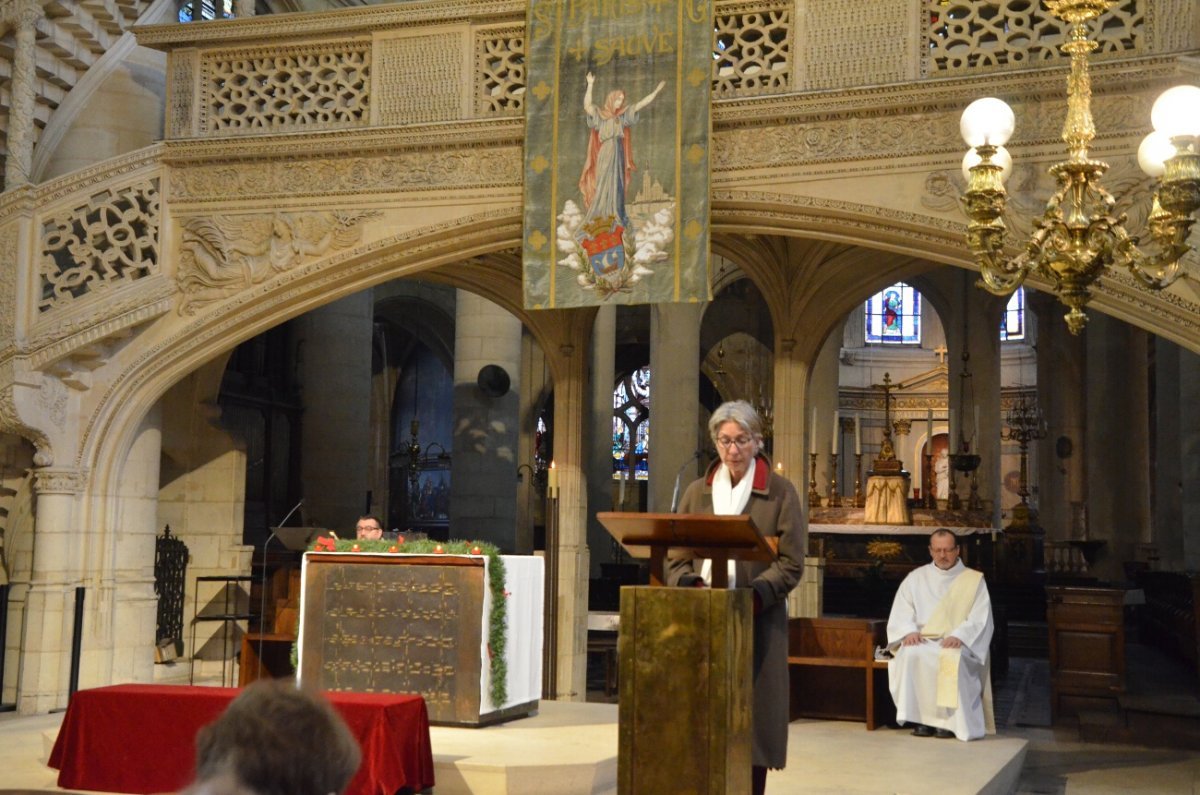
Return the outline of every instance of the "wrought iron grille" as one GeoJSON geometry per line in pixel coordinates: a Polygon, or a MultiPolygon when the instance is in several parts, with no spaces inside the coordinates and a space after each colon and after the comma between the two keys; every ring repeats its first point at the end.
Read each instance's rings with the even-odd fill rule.
{"type": "Polygon", "coordinates": [[[155,591],[158,597],[156,636],[156,643],[160,644],[168,640],[175,641],[177,647],[182,638],[185,577],[189,551],[186,545],[178,538],[171,535],[170,528],[166,524],[163,535],[156,537],[155,572],[155,591]]]}

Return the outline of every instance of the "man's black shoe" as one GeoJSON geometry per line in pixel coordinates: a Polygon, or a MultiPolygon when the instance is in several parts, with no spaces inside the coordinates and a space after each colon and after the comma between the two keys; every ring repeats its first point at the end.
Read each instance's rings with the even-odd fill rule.
{"type": "Polygon", "coordinates": [[[948,730],[938,728],[935,732],[935,737],[943,739],[956,737],[954,733],[948,730]]]}
{"type": "Polygon", "coordinates": [[[936,733],[932,727],[921,724],[917,724],[912,733],[913,736],[922,737],[933,737],[936,733]]]}

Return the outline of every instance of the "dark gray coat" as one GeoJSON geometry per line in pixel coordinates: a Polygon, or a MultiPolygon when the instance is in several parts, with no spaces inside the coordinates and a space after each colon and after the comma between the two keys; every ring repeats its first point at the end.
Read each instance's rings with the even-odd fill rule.
{"type": "MultiPolygon", "coordinates": [[[[786,598],[803,576],[807,528],[803,521],[799,496],[791,482],[773,472],[765,456],[756,458],[755,480],[746,511],[763,536],[779,538],[778,559],[774,562],[737,562],[736,567],[736,587],[753,587],[763,606],[754,621],[753,676],[753,765],[777,769],[785,767],[789,716],[788,632],[786,598]]],[[[690,484],[680,503],[679,513],[711,514],[713,510],[711,483],[720,461],[711,466],[706,475],[690,484]]],[[[668,585],[691,585],[698,576],[699,566],[692,561],[670,561],[668,573],[668,585]]]]}

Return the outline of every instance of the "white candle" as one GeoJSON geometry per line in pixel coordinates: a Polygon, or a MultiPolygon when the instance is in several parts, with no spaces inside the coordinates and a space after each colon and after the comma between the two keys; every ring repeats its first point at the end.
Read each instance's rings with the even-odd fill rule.
{"type": "Polygon", "coordinates": [[[932,454],[932,440],[933,432],[932,428],[933,418],[933,414],[932,409],[927,409],[926,428],[927,445],[928,445],[930,454],[932,454]]]}
{"type": "Polygon", "coordinates": [[[548,496],[552,499],[556,499],[558,495],[558,473],[557,473],[555,464],[552,460],[547,475],[548,496]]]}
{"type": "Polygon", "coordinates": [[[857,412],[854,417],[855,423],[855,455],[861,455],[861,425],[860,416],[857,412]]]}
{"type": "Polygon", "coordinates": [[[812,421],[810,431],[810,454],[816,455],[817,451],[816,433],[817,429],[817,408],[813,406],[812,415],[812,421]]]}
{"type": "Polygon", "coordinates": [[[838,453],[839,430],[839,412],[835,410],[833,417],[833,428],[831,444],[831,453],[835,455],[838,453]]]}

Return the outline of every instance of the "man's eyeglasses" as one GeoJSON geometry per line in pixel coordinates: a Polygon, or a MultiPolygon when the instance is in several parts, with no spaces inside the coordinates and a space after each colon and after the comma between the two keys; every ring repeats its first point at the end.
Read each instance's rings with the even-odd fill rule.
{"type": "Polygon", "coordinates": [[[731,447],[735,446],[740,449],[744,449],[748,447],[753,440],[749,437],[745,436],[740,436],[733,439],[725,437],[718,437],[716,441],[718,445],[727,450],[731,447]]]}

